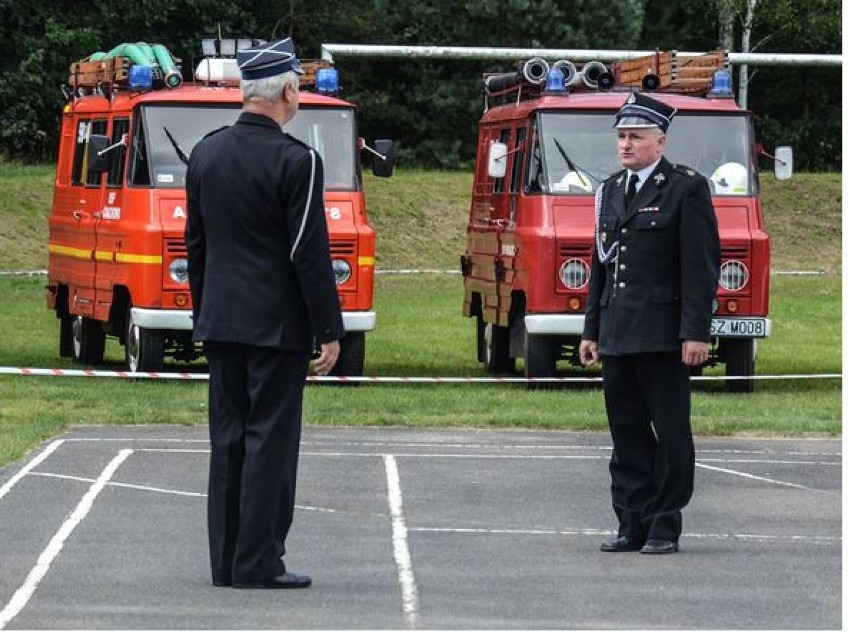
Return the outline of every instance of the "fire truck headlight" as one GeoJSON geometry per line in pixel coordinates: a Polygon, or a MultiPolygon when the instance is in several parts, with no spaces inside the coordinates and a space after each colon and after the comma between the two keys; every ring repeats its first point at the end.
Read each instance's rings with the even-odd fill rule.
{"type": "Polygon", "coordinates": [[[729,291],[739,291],[747,284],[748,278],[748,268],[740,261],[731,260],[723,263],[720,270],[720,278],[719,282],[720,286],[729,291]]]}
{"type": "Polygon", "coordinates": [[[562,264],[559,271],[559,276],[561,281],[565,287],[572,290],[581,288],[588,282],[590,274],[589,268],[585,261],[578,259],[569,259],[562,264]]]}
{"type": "Polygon", "coordinates": [[[184,258],[179,258],[173,260],[169,266],[169,275],[174,282],[178,283],[186,283],[188,280],[188,269],[187,260],[184,258]]]}
{"type": "Polygon", "coordinates": [[[332,259],[332,265],[335,277],[336,284],[341,285],[347,282],[351,276],[351,269],[349,265],[345,260],[339,259],[332,259]]]}

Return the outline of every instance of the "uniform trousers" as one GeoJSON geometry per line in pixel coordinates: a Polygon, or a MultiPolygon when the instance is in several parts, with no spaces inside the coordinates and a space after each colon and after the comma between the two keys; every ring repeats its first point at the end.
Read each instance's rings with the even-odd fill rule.
{"type": "Polygon", "coordinates": [[[209,427],[211,446],[208,493],[208,531],[213,582],[249,582],[268,579],[286,572],[282,557],[285,552],[284,543],[293,519],[300,436],[303,391],[309,360],[308,353],[282,351],[277,349],[226,343],[205,343],[204,350],[209,366],[209,427]]]}
{"type": "Polygon", "coordinates": [[[647,539],[661,539],[677,542],[682,530],[681,509],[690,501],[694,484],[695,453],[690,424],[690,368],[681,362],[681,352],[642,353],[601,357],[605,403],[614,449],[610,463],[612,504],[619,522],[619,534],[635,542],[643,542],[647,539]]]}

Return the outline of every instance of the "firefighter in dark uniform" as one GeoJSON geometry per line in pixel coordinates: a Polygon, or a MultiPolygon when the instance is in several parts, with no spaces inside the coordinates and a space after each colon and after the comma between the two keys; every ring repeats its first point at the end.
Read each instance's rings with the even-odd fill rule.
{"type": "Polygon", "coordinates": [[[314,363],[316,374],[327,374],[335,364],[344,330],[331,262],[323,199],[323,162],[315,151],[282,131],[282,126],[298,112],[300,65],[290,38],[236,53],[242,77],[243,110],[235,124],[209,135],[196,145],[189,160],[186,185],[188,210],[186,235],[194,325],[193,339],[202,342],[209,365],[209,424],[211,447],[208,496],[208,529],[213,584],[241,588],[304,588],[311,584],[311,577],[285,570],[284,543],[293,518],[301,423],[302,394],[315,341],[321,353],[314,363]]]}
{"type": "Polygon", "coordinates": [[[676,110],[642,93],[632,93],[616,115],[619,157],[624,168],[606,180],[596,192],[596,243],[580,357],[587,366],[601,359],[605,404],[614,448],[610,463],[612,504],[618,520],[618,536],[600,546],[606,552],[636,551],[654,554],[677,552],[682,528],[681,511],[692,497],[694,476],[694,448],[690,425],[690,368],[703,365],[708,360],[712,307],[719,275],[720,247],[717,223],[707,179],[690,168],[671,164],[663,155],[668,126],[676,110]]]}

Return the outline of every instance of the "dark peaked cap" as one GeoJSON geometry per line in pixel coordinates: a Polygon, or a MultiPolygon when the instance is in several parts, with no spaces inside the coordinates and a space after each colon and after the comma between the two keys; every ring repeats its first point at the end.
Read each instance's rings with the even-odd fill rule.
{"type": "Polygon", "coordinates": [[[615,128],[638,128],[659,127],[665,134],[677,109],[641,93],[633,92],[629,96],[622,107],[616,114],[615,128]]]}
{"type": "Polygon", "coordinates": [[[259,79],[285,73],[289,71],[293,71],[301,75],[303,71],[299,60],[295,55],[294,44],[292,38],[288,38],[270,43],[264,43],[248,49],[237,50],[236,61],[241,73],[242,79],[247,80],[259,79]]]}

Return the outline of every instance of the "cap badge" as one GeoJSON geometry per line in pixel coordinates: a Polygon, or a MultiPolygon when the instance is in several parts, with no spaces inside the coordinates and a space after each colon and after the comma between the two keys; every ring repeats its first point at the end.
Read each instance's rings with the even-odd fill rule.
{"type": "Polygon", "coordinates": [[[626,101],[627,104],[631,104],[635,103],[636,99],[635,93],[631,92],[626,101]]]}

